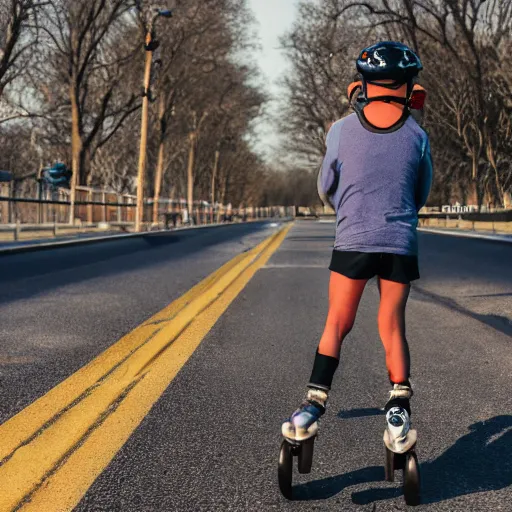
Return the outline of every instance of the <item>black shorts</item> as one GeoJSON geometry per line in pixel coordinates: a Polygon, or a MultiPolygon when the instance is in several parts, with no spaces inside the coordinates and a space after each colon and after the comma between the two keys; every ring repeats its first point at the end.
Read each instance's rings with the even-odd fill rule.
{"type": "Polygon", "coordinates": [[[375,276],[379,276],[383,279],[400,283],[407,284],[420,277],[417,256],[407,255],[400,255],[389,253],[370,253],[351,251],[343,251],[333,250],[331,262],[329,269],[352,279],[370,279],[375,276]]]}

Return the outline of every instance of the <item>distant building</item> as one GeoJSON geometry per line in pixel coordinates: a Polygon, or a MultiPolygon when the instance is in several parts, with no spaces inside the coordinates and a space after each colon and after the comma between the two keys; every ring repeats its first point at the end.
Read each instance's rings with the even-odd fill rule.
{"type": "Polygon", "coordinates": [[[442,212],[445,213],[468,213],[476,211],[478,211],[478,207],[475,205],[460,205],[458,202],[454,205],[443,205],[442,208],[442,212]]]}

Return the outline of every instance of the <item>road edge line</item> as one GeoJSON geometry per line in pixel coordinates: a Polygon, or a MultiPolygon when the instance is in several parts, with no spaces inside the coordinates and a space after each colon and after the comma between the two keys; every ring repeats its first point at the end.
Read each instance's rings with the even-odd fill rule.
{"type": "Polygon", "coordinates": [[[418,232],[423,232],[429,234],[437,234],[447,236],[452,236],[466,238],[471,238],[501,243],[512,243],[512,236],[496,234],[497,235],[484,234],[469,232],[449,230],[444,231],[443,228],[438,229],[418,227],[418,232]]]}

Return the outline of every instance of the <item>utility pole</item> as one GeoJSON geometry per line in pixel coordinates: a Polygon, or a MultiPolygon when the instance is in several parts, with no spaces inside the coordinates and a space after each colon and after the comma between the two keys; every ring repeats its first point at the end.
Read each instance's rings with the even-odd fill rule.
{"type": "Polygon", "coordinates": [[[153,52],[157,49],[159,45],[155,38],[153,30],[156,20],[159,16],[167,18],[172,18],[172,11],[157,9],[156,12],[145,25],[145,49],[146,53],[144,79],[144,84],[142,106],[141,135],[139,161],[137,181],[137,195],[135,225],[135,231],[140,233],[144,212],[144,192],[147,148],[148,122],[150,91],[151,72],[153,56],[153,52]]]}

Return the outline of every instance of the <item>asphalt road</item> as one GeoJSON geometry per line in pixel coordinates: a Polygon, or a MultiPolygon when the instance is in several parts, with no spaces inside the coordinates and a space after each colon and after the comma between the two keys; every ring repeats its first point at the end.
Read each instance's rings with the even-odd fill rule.
{"type": "Polygon", "coordinates": [[[186,292],[193,286],[236,255],[254,246],[275,230],[269,222],[263,222],[172,232],[103,243],[12,255],[0,255],[0,402],[0,423],[5,421],[87,363],[124,335],[186,292]]]}
{"type": "MultiPolygon", "coordinates": [[[[387,511],[406,510],[399,485],[384,483],[382,434],[385,422],[379,410],[385,403],[389,386],[376,324],[378,294],[375,282],[369,282],[353,329],[342,350],[342,359],[316,447],[312,474],[296,475],[295,502],[287,502],[280,495],[275,481],[281,422],[294,410],[302,398],[326,314],[329,259],[334,225],[299,221],[264,269],[260,270],[217,323],[120,452],[83,498],[77,511],[197,511],[336,510],[387,511]]],[[[420,238],[420,280],[414,286],[408,306],[407,329],[413,361],[413,420],[419,436],[418,453],[422,466],[424,504],[416,509],[438,511],[512,511],[512,400],[509,393],[512,370],[512,245],[421,233],[420,238]]],[[[249,248],[276,229],[266,224],[214,229],[106,246],[102,254],[92,248],[72,248],[0,258],[1,277],[0,298],[1,387],[0,420],[5,421],[232,257],[249,248]]]]}

